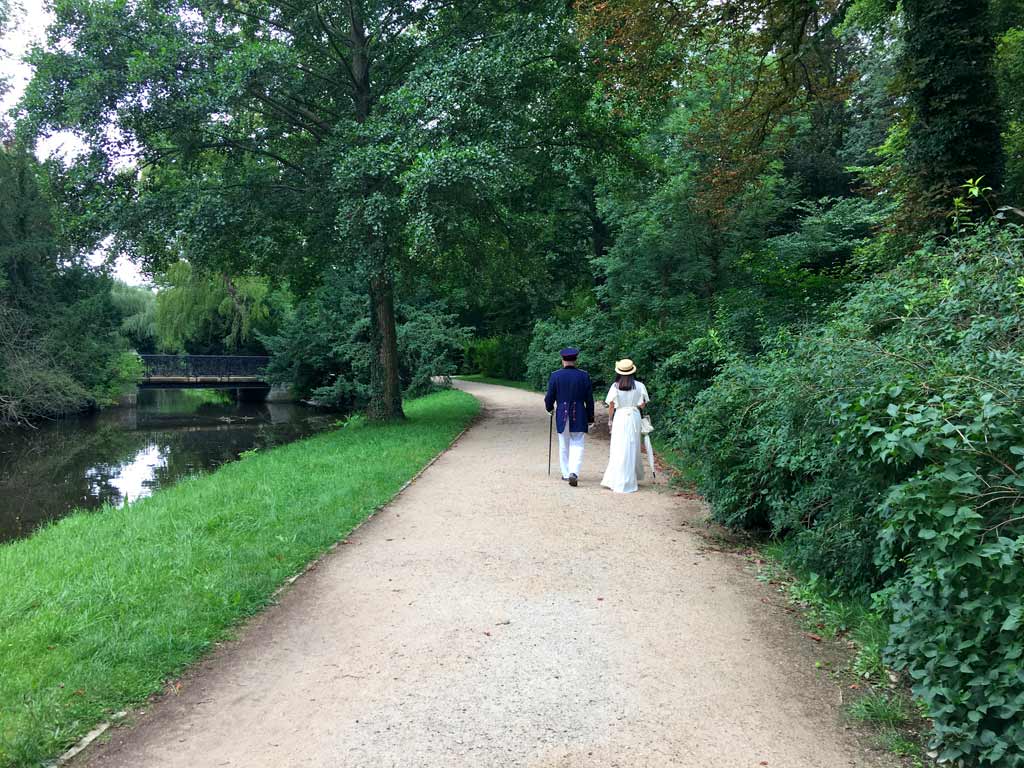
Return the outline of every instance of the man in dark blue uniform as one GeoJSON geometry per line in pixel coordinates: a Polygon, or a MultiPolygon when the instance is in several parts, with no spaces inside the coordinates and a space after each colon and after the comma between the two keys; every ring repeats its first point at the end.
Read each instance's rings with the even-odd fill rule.
{"type": "Polygon", "coordinates": [[[568,481],[571,486],[576,487],[582,466],[585,436],[595,419],[595,406],[591,381],[588,373],[575,367],[580,350],[573,348],[561,349],[562,368],[550,374],[545,401],[546,410],[551,413],[554,409],[559,439],[560,459],[562,479],[568,481]]]}

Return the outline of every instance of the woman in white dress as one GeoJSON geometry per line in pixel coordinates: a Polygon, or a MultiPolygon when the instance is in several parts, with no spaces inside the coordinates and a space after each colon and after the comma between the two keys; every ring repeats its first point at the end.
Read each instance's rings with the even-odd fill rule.
{"type": "Polygon", "coordinates": [[[638,489],[638,480],[643,478],[643,468],[641,452],[641,411],[650,400],[645,385],[634,378],[637,370],[632,360],[624,359],[616,364],[616,380],[610,389],[605,402],[608,404],[611,439],[609,462],[601,483],[605,487],[620,493],[631,493],[638,489]]]}

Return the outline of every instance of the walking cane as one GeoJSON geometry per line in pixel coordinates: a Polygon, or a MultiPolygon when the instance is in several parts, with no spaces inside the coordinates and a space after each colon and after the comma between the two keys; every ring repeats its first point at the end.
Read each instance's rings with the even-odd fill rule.
{"type": "Polygon", "coordinates": [[[551,471],[552,447],[553,431],[553,421],[554,415],[552,410],[549,416],[549,443],[548,466],[548,474],[550,477],[551,471]]]}

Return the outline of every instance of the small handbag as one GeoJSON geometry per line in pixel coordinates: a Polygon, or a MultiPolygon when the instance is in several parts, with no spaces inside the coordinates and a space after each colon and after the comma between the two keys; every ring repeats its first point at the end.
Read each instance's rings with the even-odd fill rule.
{"type": "Polygon", "coordinates": [[[653,427],[650,416],[645,415],[641,417],[641,422],[640,429],[641,435],[650,435],[653,431],[653,427]]]}

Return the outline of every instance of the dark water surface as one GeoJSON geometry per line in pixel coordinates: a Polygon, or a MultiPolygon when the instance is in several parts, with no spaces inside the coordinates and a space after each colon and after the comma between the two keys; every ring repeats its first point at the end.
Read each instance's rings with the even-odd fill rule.
{"type": "Polygon", "coordinates": [[[238,457],[241,452],[290,442],[329,427],[337,418],[293,403],[204,402],[204,393],[170,390],[140,391],[137,406],[114,408],[97,414],[41,424],[38,429],[0,430],[0,542],[28,535],[37,526],[65,515],[74,508],[95,508],[106,502],[117,505],[146,496],[184,476],[209,470],[238,457]]]}

